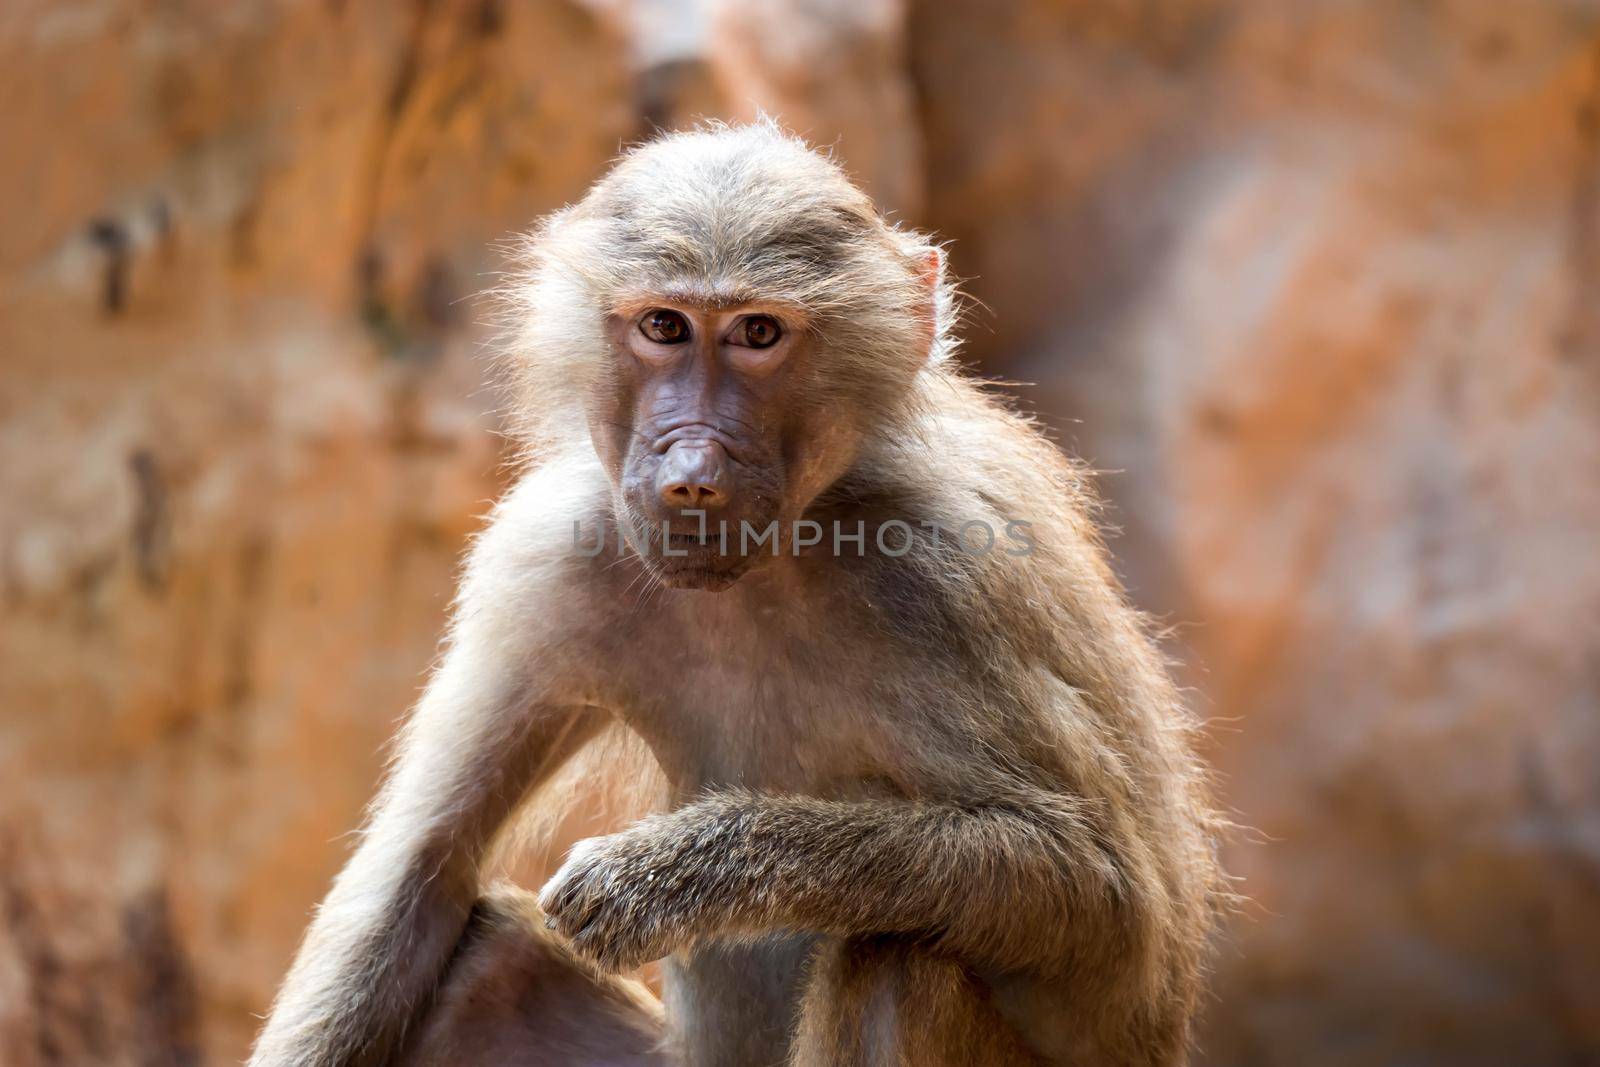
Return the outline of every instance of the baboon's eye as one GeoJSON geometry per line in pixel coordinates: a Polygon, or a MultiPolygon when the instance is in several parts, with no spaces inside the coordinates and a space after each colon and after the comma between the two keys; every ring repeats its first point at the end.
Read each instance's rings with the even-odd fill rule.
{"type": "Polygon", "coordinates": [[[768,348],[777,342],[782,336],[782,328],[774,318],[764,315],[752,315],[743,320],[738,326],[730,339],[731,343],[757,349],[768,348]]]}
{"type": "Polygon", "coordinates": [[[689,324],[683,315],[670,309],[655,309],[645,314],[639,326],[640,332],[650,340],[662,344],[678,344],[687,341],[691,333],[689,324]]]}

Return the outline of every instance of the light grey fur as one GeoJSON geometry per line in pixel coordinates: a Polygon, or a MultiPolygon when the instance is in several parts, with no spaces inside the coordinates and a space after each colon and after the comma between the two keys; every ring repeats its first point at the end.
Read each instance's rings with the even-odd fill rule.
{"type": "Polygon", "coordinates": [[[617,723],[641,737],[669,788],[667,810],[576,849],[542,899],[575,954],[612,970],[667,956],[671,1028],[688,1063],[748,1067],[754,1055],[806,1064],[873,1062],[1172,1064],[1184,1060],[1220,886],[1204,773],[1190,750],[1191,725],[1141,620],[1126,604],[1104,560],[1082,474],[1029,425],[959,372],[951,358],[955,306],[935,245],[885,224],[832,164],[769,125],[678,134],[633,152],[586,199],[539,230],[514,295],[514,378],[529,467],[498,507],[468,561],[446,654],[408,726],[359,848],[318,913],[255,1051],[255,1067],[382,1063],[433,998],[476,901],[484,854],[520,804],[601,730],[617,723]],[[964,554],[923,535],[903,559],[814,551],[761,560],[714,590],[629,550],[587,558],[571,550],[573,520],[610,529],[627,511],[618,486],[643,446],[622,418],[632,373],[607,330],[625,310],[668,299],[708,308],[749,305],[784,309],[805,331],[778,420],[811,449],[776,449],[780,515],[870,522],[1030,521],[1038,547],[1030,556],[964,554]]]}

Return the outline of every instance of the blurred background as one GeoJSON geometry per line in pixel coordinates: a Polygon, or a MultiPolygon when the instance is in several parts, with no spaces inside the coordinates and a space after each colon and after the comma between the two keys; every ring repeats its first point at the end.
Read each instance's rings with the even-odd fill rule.
{"type": "Polygon", "coordinates": [[[953,239],[952,266],[982,302],[965,352],[982,374],[1007,377],[1065,445],[1103,470],[1118,563],[1135,599],[1169,625],[1232,810],[1254,830],[1228,849],[1252,903],[1228,930],[1202,1040],[1205,1064],[1600,1064],[1600,5],[1590,0],[237,0],[7,0],[0,12],[0,1064],[225,1064],[240,1059],[380,772],[380,750],[434,655],[458,555],[504,478],[478,292],[503,265],[495,242],[580,194],[628,141],[705,116],[748,119],[761,107],[836,155],[895,217],[953,239]]]}

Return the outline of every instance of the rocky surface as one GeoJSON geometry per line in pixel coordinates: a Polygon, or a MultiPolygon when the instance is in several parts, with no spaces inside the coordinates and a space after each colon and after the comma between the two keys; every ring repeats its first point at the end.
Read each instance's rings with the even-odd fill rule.
{"type": "Polygon", "coordinates": [[[636,129],[625,51],[602,18],[574,4],[39,4],[0,20],[4,143],[0,195],[12,206],[0,245],[0,628],[0,1047],[6,1065],[238,1061],[313,904],[325,888],[379,771],[382,744],[431,660],[462,542],[497,489],[499,453],[469,297],[500,264],[489,244],[579,192],[636,129]]]}
{"type": "Polygon", "coordinates": [[[1262,840],[1234,847],[1229,861],[1252,899],[1222,960],[1206,1050],[1214,1063],[1586,1063],[1600,1053],[1600,561],[1600,127],[1600,22],[1582,5],[1264,3],[1038,4],[997,33],[990,4],[930,4],[913,37],[930,175],[927,221],[957,239],[955,259],[994,314],[973,348],[1004,373],[1041,384],[1027,395],[1100,467],[1126,533],[1116,545],[1139,600],[1176,625],[1200,708],[1211,716],[1225,799],[1262,840]]]}
{"type": "Polygon", "coordinates": [[[1229,851],[1252,902],[1232,928],[1204,1043],[1209,1063],[1578,1063],[1600,1056],[1600,375],[1600,13],[1588,2],[1249,0],[939,0],[247,2],[229,5],[21,0],[0,16],[0,203],[0,599],[0,1061],[9,1065],[236,1062],[380,770],[382,745],[432,655],[460,548],[498,486],[500,453],[473,292],[492,282],[495,240],[578,194],[624,141],[654,126],[768,110],[834,150],[888,209],[954,239],[953,263],[979,299],[969,352],[988,371],[1038,384],[1020,390],[1069,445],[1106,470],[1121,563],[1138,600],[1169,622],[1212,733],[1226,801],[1251,828],[1229,851]]]}

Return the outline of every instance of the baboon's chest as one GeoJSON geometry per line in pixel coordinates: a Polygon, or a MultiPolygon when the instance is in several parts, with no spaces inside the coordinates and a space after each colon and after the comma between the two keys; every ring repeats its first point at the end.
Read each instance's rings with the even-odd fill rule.
{"type": "Polygon", "coordinates": [[[649,647],[650,673],[630,683],[633,725],[645,736],[675,783],[686,796],[706,788],[731,787],[845,796],[877,791],[888,766],[903,763],[906,725],[919,712],[910,679],[918,671],[912,654],[874,636],[875,621],[864,612],[786,614],[781,610],[721,611],[721,605],[698,604],[700,610],[680,616],[665,615],[642,639],[649,647]]]}
{"type": "Polygon", "coordinates": [[[847,663],[813,661],[801,648],[788,648],[738,663],[697,660],[698,684],[678,680],[665,687],[653,709],[651,731],[668,734],[667,746],[675,751],[670,770],[687,792],[721,786],[830,795],[856,792],[853,782],[876,775],[882,751],[888,746],[883,701],[876,697],[874,680],[847,663]]]}

